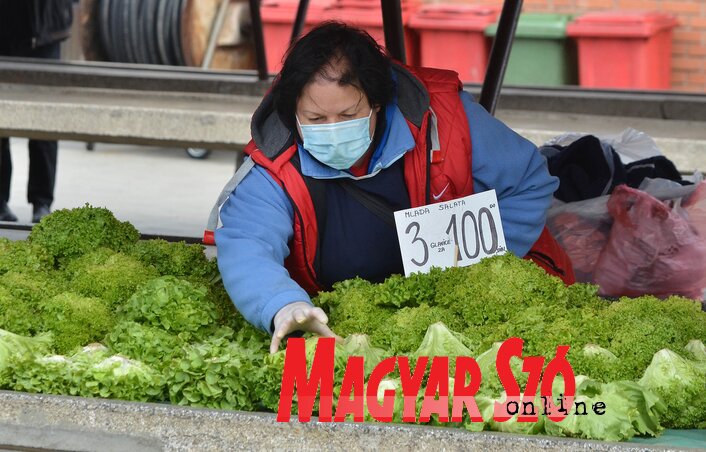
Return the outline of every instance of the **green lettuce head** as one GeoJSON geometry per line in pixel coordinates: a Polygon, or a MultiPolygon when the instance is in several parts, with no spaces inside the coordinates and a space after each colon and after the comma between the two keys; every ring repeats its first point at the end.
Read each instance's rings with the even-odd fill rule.
{"type": "MultiPolygon", "coordinates": [[[[561,422],[555,422],[547,418],[544,427],[547,434],[555,436],[562,436],[613,441],[625,441],[636,435],[656,436],[661,430],[659,419],[665,408],[657,396],[653,393],[634,382],[620,381],[605,384],[580,375],[576,377],[576,392],[574,403],[566,417],[561,422]],[[594,411],[594,405],[600,408],[599,403],[604,405],[601,416],[594,411]]],[[[557,378],[554,383],[553,395],[563,391],[563,379],[557,378]]]]}
{"type": "Polygon", "coordinates": [[[668,349],[663,349],[656,353],[639,382],[643,386],[657,393],[668,409],[663,418],[663,425],[668,428],[706,428],[706,370],[698,362],[685,359],[668,349]]]}
{"type": "Polygon", "coordinates": [[[448,357],[449,361],[449,368],[450,376],[453,376],[455,371],[455,358],[459,356],[471,356],[471,352],[461,341],[458,334],[450,330],[440,321],[429,326],[421,344],[417,350],[412,353],[412,358],[416,360],[420,357],[425,356],[429,358],[429,362],[428,366],[431,366],[433,357],[448,357]]]}
{"type": "Polygon", "coordinates": [[[352,334],[345,338],[342,346],[344,354],[348,356],[362,356],[364,359],[364,366],[366,377],[369,376],[377,364],[390,355],[385,350],[372,346],[368,336],[363,334],[352,334]]]}
{"type": "Polygon", "coordinates": [[[694,339],[690,341],[686,346],[685,349],[691,356],[694,360],[702,362],[706,362],[706,347],[702,341],[694,339]]]}

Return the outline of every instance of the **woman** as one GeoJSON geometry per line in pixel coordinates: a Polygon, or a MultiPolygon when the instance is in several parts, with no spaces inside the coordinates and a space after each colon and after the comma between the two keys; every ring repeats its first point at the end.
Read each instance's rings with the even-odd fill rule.
{"type": "Polygon", "coordinates": [[[544,227],[545,217],[558,181],[547,172],[545,160],[531,144],[488,114],[464,92],[455,72],[396,65],[366,32],[333,21],[313,29],[290,49],[279,75],[252,118],[252,139],[245,151],[253,168],[244,167],[223,192],[230,195],[220,211],[223,227],[215,231],[219,266],[225,286],[239,311],[254,325],[272,334],[271,352],[275,352],[284,336],[302,330],[333,337],[324,312],[312,305],[308,296],[339,281],[357,276],[379,282],[394,273],[404,273],[395,229],[385,217],[387,212],[453,199],[495,188],[508,249],[518,256],[527,256],[568,283],[574,282],[569,260],[544,227]]]}

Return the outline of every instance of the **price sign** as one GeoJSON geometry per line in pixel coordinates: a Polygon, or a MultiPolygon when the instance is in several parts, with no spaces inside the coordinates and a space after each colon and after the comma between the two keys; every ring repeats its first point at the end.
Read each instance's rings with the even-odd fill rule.
{"type": "Polygon", "coordinates": [[[505,253],[506,246],[495,189],[454,200],[394,212],[398,237],[406,276],[418,272],[427,272],[433,267],[467,266],[479,262],[482,258],[505,253]]]}

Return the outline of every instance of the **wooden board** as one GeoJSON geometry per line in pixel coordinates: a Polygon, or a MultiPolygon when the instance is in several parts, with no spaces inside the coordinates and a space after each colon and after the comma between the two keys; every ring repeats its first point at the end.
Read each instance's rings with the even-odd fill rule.
{"type": "MultiPolygon", "coordinates": [[[[247,35],[245,22],[249,21],[249,13],[247,9],[247,0],[231,0],[226,17],[225,22],[218,39],[218,43],[210,69],[255,69],[255,57],[254,46],[251,37],[247,35]]],[[[212,24],[215,19],[221,0],[187,0],[182,19],[182,47],[186,64],[190,66],[200,66],[205,53],[212,24]]]]}

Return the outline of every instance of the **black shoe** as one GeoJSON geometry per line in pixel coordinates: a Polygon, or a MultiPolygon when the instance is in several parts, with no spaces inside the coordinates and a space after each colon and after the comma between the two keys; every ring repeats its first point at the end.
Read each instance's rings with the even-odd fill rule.
{"type": "Polygon", "coordinates": [[[3,204],[0,208],[0,221],[12,222],[16,222],[18,219],[15,214],[11,211],[7,205],[8,204],[3,204]]]}
{"type": "Polygon", "coordinates": [[[49,206],[42,204],[35,204],[33,210],[32,223],[36,223],[40,222],[42,218],[50,214],[50,210],[49,206]]]}

